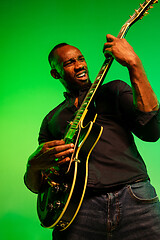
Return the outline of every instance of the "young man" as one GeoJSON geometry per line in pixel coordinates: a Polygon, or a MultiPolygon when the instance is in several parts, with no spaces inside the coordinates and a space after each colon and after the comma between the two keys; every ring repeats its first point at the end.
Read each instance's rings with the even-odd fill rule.
{"type": "MultiPolygon", "coordinates": [[[[120,39],[108,34],[107,41],[104,45],[104,54],[110,54],[122,65],[128,68],[132,89],[125,83],[119,80],[113,81],[103,85],[99,88],[94,101],[95,103],[91,106],[89,117],[93,112],[98,114],[96,121],[97,124],[103,126],[103,132],[98,142],[92,152],[89,161],[89,173],[86,194],[78,215],[68,229],[61,232],[53,230],[53,240],[66,239],[66,240],[113,239],[123,239],[127,240],[136,239],[160,239],[160,204],[158,198],[154,189],[150,183],[145,164],[135,145],[132,132],[141,139],[145,141],[157,141],[160,135],[159,107],[157,99],[152,89],[144,71],[141,61],[127,41],[124,39],[120,39]]],[[[36,193],[40,192],[42,180],[42,171],[57,165],[59,162],[64,163],[70,160],[70,156],[73,152],[74,144],[67,144],[62,140],[68,123],[72,118],[74,114],[81,104],[91,84],[85,59],[79,49],[67,44],[59,44],[51,52],[49,56],[49,60],[51,67],[51,75],[62,83],[66,90],[65,96],[66,100],[59,105],[48,114],[44,119],[40,130],[39,139],[40,144],[38,148],[30,157],[28,161],[25,177],[25,183],[30,190],[36,193]]]]}

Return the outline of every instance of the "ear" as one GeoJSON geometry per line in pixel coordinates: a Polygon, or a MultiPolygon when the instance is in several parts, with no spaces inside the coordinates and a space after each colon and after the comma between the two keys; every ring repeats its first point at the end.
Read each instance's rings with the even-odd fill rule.
{"type": "Polygon", "coordinates": [[[50,74],[51,72],[52,77],[56,79],[60,79],[61,77],[57,71],[56,69],[51,69],[50,74]]]}

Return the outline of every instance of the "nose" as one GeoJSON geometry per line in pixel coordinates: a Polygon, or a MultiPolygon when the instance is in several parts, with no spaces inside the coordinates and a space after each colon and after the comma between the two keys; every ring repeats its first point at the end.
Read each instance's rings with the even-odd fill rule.
{"type": "Polygon", "coordinates": [[[84,68],[84,66],[82,62],[77,60],[74,65],[75,72],[76,71],[83,70],[84,68]]]}

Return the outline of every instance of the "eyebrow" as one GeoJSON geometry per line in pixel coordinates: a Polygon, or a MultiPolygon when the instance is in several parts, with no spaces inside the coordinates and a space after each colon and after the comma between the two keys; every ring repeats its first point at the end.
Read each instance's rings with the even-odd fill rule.
{"type": "MultiPolygon", "coordinates": [[[[74,59],[76,58],[71,58],[67,60],[62,63],[65,64],[68,62],[76,60],[74,59]]],[[[84,57],[83,55],[79,55],[77,59],[81,58],[81,57],[85,58],[84,57]]]]}

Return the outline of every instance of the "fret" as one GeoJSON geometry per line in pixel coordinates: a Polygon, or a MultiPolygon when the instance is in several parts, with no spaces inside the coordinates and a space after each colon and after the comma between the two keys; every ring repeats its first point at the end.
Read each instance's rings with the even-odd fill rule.
{"type": "Polygon", "coordinates": [[[70,129],[74,130],[76,132],[77,131],[78,123],[73,125],[75,126],[70,129]]]}
{"type": "Polygon", "coordinates": [[[92,89],[96,89],[95,88],[97,84],[93,83],[92,85],[92,89]]]}
{"type": "Polygon", "coordinates": [[[73,122],[72,126],[77,125],[79,121],[79,119],[75,118],[73,121],[73,122]]]}
{"type": "MultiPolygon", "coordinates": [[[[70,139],[71,140],[72,140],[76,132],[74,128],[73,131],[71,128],[70,131],[68,131],[64,139],[65,140],[70,139]]],[[[65,142],[66,142],[67,141],[65,141],[65,142]]]]}
{"type": "Polygon", "coordinates": [[[100,70],[98,74],[98,75],[102,75],[103,74],[103,70],[100,70]]]}
{"type": "Polygon", "coordinates": [[[87,94],[87,96],[91,96],[93,92],[93,90],[91,91],[87,94]]]}
{"type": "Polygon", "coordinates": [[[103,71],[106,67],[106,65],[102,66],[101,70],[103,71]]]}
{"type": "Polygon", "coordinates": [[[98,80],[100,79],[102,75],[100,75],[95,79],[98,80]]]}
{"type": "MultiPolygon", "coordinates": [[[[88,94],[86,95],[85,100],[89,100],[90,98],[93,94],[92,92],[92,95],[89,96],[88,94]]],[[[94,92],[94,91],[93,90],[93,92],[94,92]]]]}
{"type": "Polygon", "coordinates": [[[101,77],[102,79],[102,74],[98,80],[97,77],[94,83],[92,84],[97,85],[98,85],[98,82],[99,84],[101,77]]]}
{"type": "Polygon", "coordinates": [[[87,103],[86,103],[84,107],[82,105],[81,109],[84,111],[86,107],[87,103]]]}
{"type": "Polygon", "coordinates": [[[91,89],[94,90],[96,86],[95,86],[93,82],[91,89]]]}
{"type": "Polygon", "coordinates": [[[77,125],[76,125],[74,126],[73,126],[69,129],[74,130],[77,128],[77,125]]]}
{"type": "Polygon", "coordinates": [[[87,95],[85,98],[85,101],[87,104],[90,99],[90,96],[87,95]]]}
{"type": "Polygon", "coordinates": [[[84,111],[86,108],[87,103],[86,101],[85,106],[83,106],[84,105],[83,103],[82,108],[84,111]]]}
{"type": "Polygon", "coordinates": [[[78,122],[79,124],[79,119],[78,121],[74,120],[73,123],[72,127],[74,128],[77,127],[78,122]]]}
{"type": "Polygon", "coordinates": [[[84,112],[84,110],[82,108],[79,112],[80,114],[84,112]]]}
{"type": "Polygon", "coordinates": [[[77,125],[79,121],[79,119],[77,120],[76,118],[73,122],[72,126],[74,127],[74,125],[77,125]]]}
{"type": "Polygon", "coordinates": [[[93,86],[92,90],[93,88],[93,92],[92,95],[93,95],[97,86],[93,86]]]}
{"type": "Polygon", "coordinates": [[[95,91],[91,88],[88,94],[91,94],[95,91]]]}
{"type": "Polygon", "coordinates": [[[81,117],[81,115],[77,115],[75,121],[79,120],[81,117]]]}
{"type": "Polygon", "coordinates": [[[99,83],[99,79],[96,78],[95,82],[93,83],[97,85],[99,83]]]}

